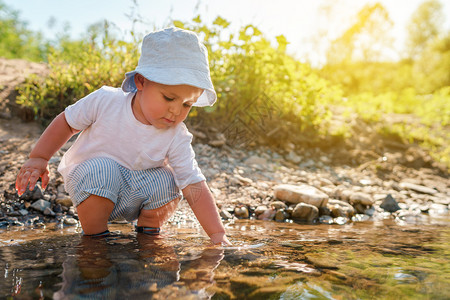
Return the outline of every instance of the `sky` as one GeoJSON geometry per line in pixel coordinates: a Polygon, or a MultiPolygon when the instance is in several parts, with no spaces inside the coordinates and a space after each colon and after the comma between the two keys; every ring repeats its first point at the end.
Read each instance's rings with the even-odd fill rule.
{"type": "MultiPolygon", "coordinates": [[[[277,35],[283,34],[289,42],[288,52],[301,60],[320,61],[323,50],[318,42],[321,32],[326,32],[329,37],[338,37],[351,23],[352,19],[364,5],[375,1],[363,0],[204,0],[46,0],[1,0],[10,8],[19,11],[19,19],[27,22],[29,29],[41,31],[47,39],[54,39],[57,33],[61,33],[64,27],[69,24],[71,37],[80,38],[89,25],[105,19],[115,24],[120,37],[126,38],[133,26],[132,16],[139,16],[146,24],[134,24],[134,31],[144,33],[167,26],[171,20],[188,21],[200,14],[202,20],[209,24],[219,15],[231,23],[231,31],[236,32],[240,27],[250,24],[255,25],[268,38],[274,40],[277,35]],[[321,7],[330,3],[334,4],[334,9],[327,17],[319,14],[321,7]],[[54,23],[51,28],[48,23],[54,23]]],[[[411,15],[424,0],[378,0],[388,11],[390,16],[394,23],[392,34],[395,39],[395,47],[400,54],[405,42],[406,27],[411,15]]],[[[450,0],[440,0],[443,5],[446,22],[445,27],[450,30],[450,0]]]]}

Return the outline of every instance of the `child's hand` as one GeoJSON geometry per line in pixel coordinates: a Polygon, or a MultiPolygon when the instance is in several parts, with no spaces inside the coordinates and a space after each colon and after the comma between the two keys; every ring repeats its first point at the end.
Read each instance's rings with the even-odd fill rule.
{"type": "Polygon", "coordinates": [[[219,232],[221,233],[217,233],[213,234],[210,236],[211,242],[215,245],[227,246],[231,246],[232,245],[225,234],[226,233],[219,232]]]}
{"type": "Polygon", "coordinates": [[[19,196],[23,194],[26,190],[28,184],[29,182],[29,189],[31,192],[34,188],[40,176],[42,180],[42,188],[45,189],[49,181],[48,161],[42,158],[29,158],[25,163],[20,170],[16,180],[16,189],[18,192],[19,196]]]}

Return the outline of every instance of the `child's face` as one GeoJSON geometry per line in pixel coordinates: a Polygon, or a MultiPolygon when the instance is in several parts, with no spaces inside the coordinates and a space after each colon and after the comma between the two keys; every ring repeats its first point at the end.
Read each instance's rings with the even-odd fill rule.
{"type": "Polygon", "coordinates": [[[132,106],[133,112],[137,120],[144,124],[152,125],[159,129],[163,129],[174,126],[185,120],[192,106],[204,91],[199,88],[187,85],[164,85],[150,81],[139,74],[135,74],[135,83],[138,90],[132,106]]]}

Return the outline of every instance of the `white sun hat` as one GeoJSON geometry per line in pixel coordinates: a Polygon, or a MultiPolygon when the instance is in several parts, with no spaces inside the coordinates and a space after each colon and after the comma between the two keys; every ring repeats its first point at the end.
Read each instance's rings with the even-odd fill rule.
{"type": "Polygon", "coordinates": [[[179,85],[183,84],[197,87],[205,90],[194,105],[199,107],[206,106],[211,106],[215,103],[217,96],[212,83],[210,74],[207,49],[199,40],[195,33],[187,30],[172,27],[150,33],[144,37],[141,50],[141,55],[137,66],[135,70],[127,73],[121,87],[124,92],[136,92],[137,90],[134,80],[135,73],[139,73],[149,80],[158,83],[168,85],[179,85]]]}

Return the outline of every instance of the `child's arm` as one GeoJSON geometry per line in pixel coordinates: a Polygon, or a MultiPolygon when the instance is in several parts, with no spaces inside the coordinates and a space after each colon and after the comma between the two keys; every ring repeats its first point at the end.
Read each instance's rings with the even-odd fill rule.
{"type": "Polygon", "coordinates": [[[210,238],[213,244],[217,244],[222,243],[226,245],[231,245],[226,236],[224,227],[220,219],[220,217],[216,207],[214,199],[205,181],[202,181],[197,183],[188,185],[187,187],[182,190],[184,195],[201,225],[210,238]]]}
{"type": "Polygon", "coordinates": [[[70,127],[66,120],[64,112],[63,112],[57,116],[46,129],[39,139],[29,156],[29,159],[24,164],[20,170],[16,180],[16,188],[19,195],[24,193],[29,181],[29,189],[33,190],[36,183],[40,176],[42,179],[42,188],[46,188],[49,180],[48,173],[48,161],[67,141],[73,135],[78,132],[78,131],[70,127]]]}

